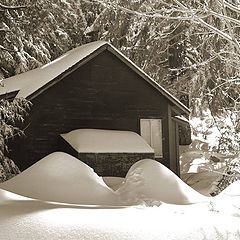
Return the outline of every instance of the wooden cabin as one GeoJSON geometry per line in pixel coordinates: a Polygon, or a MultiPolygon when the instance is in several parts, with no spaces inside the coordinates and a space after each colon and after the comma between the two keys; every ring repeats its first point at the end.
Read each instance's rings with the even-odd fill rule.
{"type": "MultiPolygon", "coordinates": [[[[30,116],[26,121],[25,137],[20,139],[15,138],[10,148],[10,155],[22,171],[48,154],[55,151],[62,151],[71,152],[71,146],[64,147],[63,140],[59,135],[78,129],[99,129],[125,131],[130,131],[139,134],[154,150],[154,158],[164,164],[174,172],[179,175],[179,142],[178,125],[187,123],[181,116],[189,116],[189,109],[157,83],[113,46],[105,41],[97,41],[79,47],[68,52],[52,62],[39,68],[5,79],[4,86],[0,91],[1,96],[22,97],[29,99],[33,104],[30,112],[30,116]]],[[[118,170],[117,175],[123,176],[126,172],[126,168],[123,172],[118,170]]],[[[115,166],[113,161],[112,169],[119,167],[119,163],[115,166]]],[[[104,171],[105,176],[112,174],[104,171]]],[[[94,164],[88,163],[94,168],[94,164]]]]}

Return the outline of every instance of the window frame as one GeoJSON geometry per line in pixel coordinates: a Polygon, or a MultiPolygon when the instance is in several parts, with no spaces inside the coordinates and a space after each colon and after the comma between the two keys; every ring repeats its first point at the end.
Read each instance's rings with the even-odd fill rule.
{"type": "Polygon", "coordinates": [[[163,158],[163,131],[162,118],[140,118],[139,125],[140,123],[140,134],[148,144],[154,149],[155,157],[156,158],[163,158]],[[159,126],[161,131],[160,132],[160,153],[158,156],[155,152],[155,150],[153,146],[154,146],[153,133],[152,135],[153,130],[153,126],[152,122],[158,120],[160,122],[160,126],[158,125],[159,126]],[[147,140],[143,137],[142,132],[143,132],[142,129],[143,124],[141,123],[144,121],[150,121],[150,143],[147,142],[147,140]]]}

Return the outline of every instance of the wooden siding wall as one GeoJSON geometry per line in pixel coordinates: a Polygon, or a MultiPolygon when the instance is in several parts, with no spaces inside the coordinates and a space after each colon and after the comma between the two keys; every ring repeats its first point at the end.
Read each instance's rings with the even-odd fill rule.
{"type": "Polygon", "coordinates": [[[168,113],[168,101],[155,89],[126,65],[111,53],[106,50],[90,61],[73,72],[64,79],[59,82],[42,93],[32,100],[33,104],[29,121],[30,124],[26,131],[26,138],[19,142],[15,141],[12,156],[22,171],[49,153],[60,150],[58,142],[58,135],[79,128],[96,128],[107,129],[128,130],[140,133],[140,118],[161,118],[163,125],[163,152],[165,165],[169,165],[168,113]]]}

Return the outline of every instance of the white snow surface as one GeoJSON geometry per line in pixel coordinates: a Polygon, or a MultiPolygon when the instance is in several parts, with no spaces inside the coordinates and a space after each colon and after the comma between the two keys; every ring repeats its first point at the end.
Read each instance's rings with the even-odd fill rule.
{"type": "Polygon", "coordinates": [[[220,195],[235,196],[233,197],[238,196],[240,199],[240,180],[236,181],[231,184],[218,195],[220,195]]]}
{"type": "Polygon", "coordinates": [[[115,191],[116,190],[121,186],[124,181],[124,178],[120,177],[113,177],[105,176],[107,177],[103,177],[103,181],[107,184],[106,185],[115,191]]]}
{"type": "Polygon", "coordinates": [[[154,153],[154,151],[141,136],[134,132],[128,131],[105,130],[99,129],[78,129],[72,131],[68,133],[62,134],[61,135],[77,152],[86,153],[128,153],[154,153]]]}
{"type": "Polygon", "coordinates": [[[135,204],[144,203],[148,205],[154,205],[161,202],[169,203],[174,204],[189,204],[208,201],[208,198],[202,195],[190,187],[185,183],[171,171],[166,167],[160,163],[154,160],[149,159],[145,159],[139,161],[132,166],[128,172],[126,176],[125,181],[122,185],[117,191],[120,194],[122,201],[128,204],[135,204]]]}
{"type": "Polygon", "coordinates": [[[219,178],[219,173],[208,171],[204,171],[206,172],[192,173],[186,173],[181,175],[181,179],[186,183],[192,188],[196,190],[198,192],[206,196],[211,196],[210,193],[214,191],[214,187],[215,188],[219,178]]]}
{"type": "Polygon", "coordinates": [[[111,240],[192,240],[208,240],[212,239],[227,240],[240,240],[240,218],[229,215],[221,215],[219,212],[209,211],[209,206],[204,204],[182,205],[183,206],[175,205],[163,204],[159,207],[145,207],[141,206],[135,207],[108,207],[100,206],[98,207],[45,202],[23,197],[4,190],[0,189],[0,239],[8,240],[43,239],[60,240],[58,239],[111,240]]]}
{"type": "MultiPolygon", "coordinates": [[[[111,191],[93,171],[90,167],[75,158],[63,153],[57,152],[47,156],[22,173],[5,183],[5,189],[8,185],[9,191],[3,189],[4,183],[0,187],[0,239],[9,240],[56,239],[113,240],[207,240],[213,239],[224,240],[240,240],[240,208],[235,206],[236,202],[233,197],[239,195],[239,182],[232,184],[226,191],[232,195],[227,198],[223,197],[205,198],[188,187],[173,173],[161,164],[153,160],[142,160],[133,165],[129,171],[123,185],[115,192],[111,191]],[[117,195],[123,199],[127,196],[128,203],[135,204],[134,197],[141,201],[142,205],[128,206],[119,204],[117,195]],[[14,188],[16,192],[26,191],[39,199],[28,198],[11,192],[9,188],[14,188]],[[184,205],[165,203],[163,201],[184,204],[184,205]],[[153,207],[146,207],[150,201],[153,207]],[[78,204],[60,203],[67,202],[73,202],[78,204]],[[49,201],[42,201],[50,198],[49,201]],[[198,202],[193,204],[186,203],[198,202]]],[[[121,179],[107,178],[109,182],[119,184],[121,179]]]]}
{"type": "Polygon", "coordinates": [[[0,184],[0,188],[25,196],[46,201],[94,205],[119,205],[120,203],[117,196],[93,170],[93,169],[77,159],[65,153],[60,152],[56,152],[47,156],[33,165],[32,166],[13,178],[0,184]]]}

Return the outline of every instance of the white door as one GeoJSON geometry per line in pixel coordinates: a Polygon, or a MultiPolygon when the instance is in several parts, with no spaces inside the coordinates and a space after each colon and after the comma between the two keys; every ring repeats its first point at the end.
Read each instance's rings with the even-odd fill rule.
{"type": "Polygon", "coordinates": [[[161,119],[141,119],[140,122],[141,135],[149,145],[153,148],[155,153],[155,157],[163,157],[162,144],[162,123],[161,119]]]}

